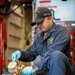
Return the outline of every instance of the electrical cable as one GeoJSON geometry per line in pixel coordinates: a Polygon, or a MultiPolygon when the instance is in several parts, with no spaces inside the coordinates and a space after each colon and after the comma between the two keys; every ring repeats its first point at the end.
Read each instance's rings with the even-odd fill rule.
{"type": "Polygon", "coordinates": [[[6,13],[0,13],[2,15],[3,15],[5,16],[0,19],[1,20],[2,20],[8,15],[12,13],[22,5],[21,3],[19,6],[18,6],[14,9],[8,13],[4,14],[6,13]]]}

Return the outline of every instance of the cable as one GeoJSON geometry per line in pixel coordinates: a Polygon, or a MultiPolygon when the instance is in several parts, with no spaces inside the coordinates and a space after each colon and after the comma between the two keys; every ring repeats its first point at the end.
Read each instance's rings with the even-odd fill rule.
{"type": "Polygon", "coordinates": [[[6,14],[9,15],[11,13],[12,13],[22,5],[21,3],[19,6],[18,6],[13,10],[6,14]]]}
{"type": "Polygon", "coordinates": [[[2,20],[8,15],[12,13],[22,5],[21,3],[19,6],[18,6],[13,10],[8,13],[7,14],[7,10],[6,13],[0,13],[1,15],[5,15],[0,19],[0,22],[2,20]]]}

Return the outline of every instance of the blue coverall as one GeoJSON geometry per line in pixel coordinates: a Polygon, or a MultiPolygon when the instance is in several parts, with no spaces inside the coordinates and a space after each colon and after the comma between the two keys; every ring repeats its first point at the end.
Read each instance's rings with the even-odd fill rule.
{"type": "Polygon", "coordinates": [[[25,51],[21,52],[22,54],[21,58],[19,60],[27,62],[29,61],[33,61],[36,57],[36,56],[40,55],[42,56],[42,60],[34,64],[38,67],[39,72],[40,71],[43,70],[45,67],[46,69],[43,73],[42,75],[71,75],[71,68],[70,64],[71,60],[70,51],[70,47],[69,49],[70,45],[69,46],[70,39],[69,30],[67,28],[57,25],[54,23],[53,23],[52,27],[51,27],[46,36],[44,40],[43,37],[43,32],[40,33],[35,40],[33,44],[30,48],[25,51]]]}

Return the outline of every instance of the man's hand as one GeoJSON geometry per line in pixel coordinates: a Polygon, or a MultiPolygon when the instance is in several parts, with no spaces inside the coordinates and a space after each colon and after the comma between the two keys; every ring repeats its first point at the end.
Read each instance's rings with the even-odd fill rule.
{"type": "Polygon", "coordinates": [[[14,61],[17,61],[21,56],[21,52],[18,50],[13,53],[12,54],[11,58],[13,62],[14,61]]]}
{"type": "Polygon", "coordinates": [[[25,75],[30,75],[35,73],[35,69],[31,66],[27,66],[29,67],[25,67],[22,71],[22,74],[25,75]]]}

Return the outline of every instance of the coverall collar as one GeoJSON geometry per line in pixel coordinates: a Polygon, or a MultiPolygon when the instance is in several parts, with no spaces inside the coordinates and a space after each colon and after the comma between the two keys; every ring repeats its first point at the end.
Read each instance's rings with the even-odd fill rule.
{"type": "Polygon", "coordinates": [[[53,21],[53,24],[49,31],[48,32],[44,40],[43,41],[43,37],[44,33],[42,32],[40,35],[41,39],[40,42],[41,42],[45,41],[49,36],[50,38],[51,33],[55,31],[56,25],[53,21]]]}
{"type": "Polygon", "coordinates": [[[53,24],[50,29],[48,33],[50,33],[54,31],[55,31],[56,25],[53,21],[53,24]]]}

